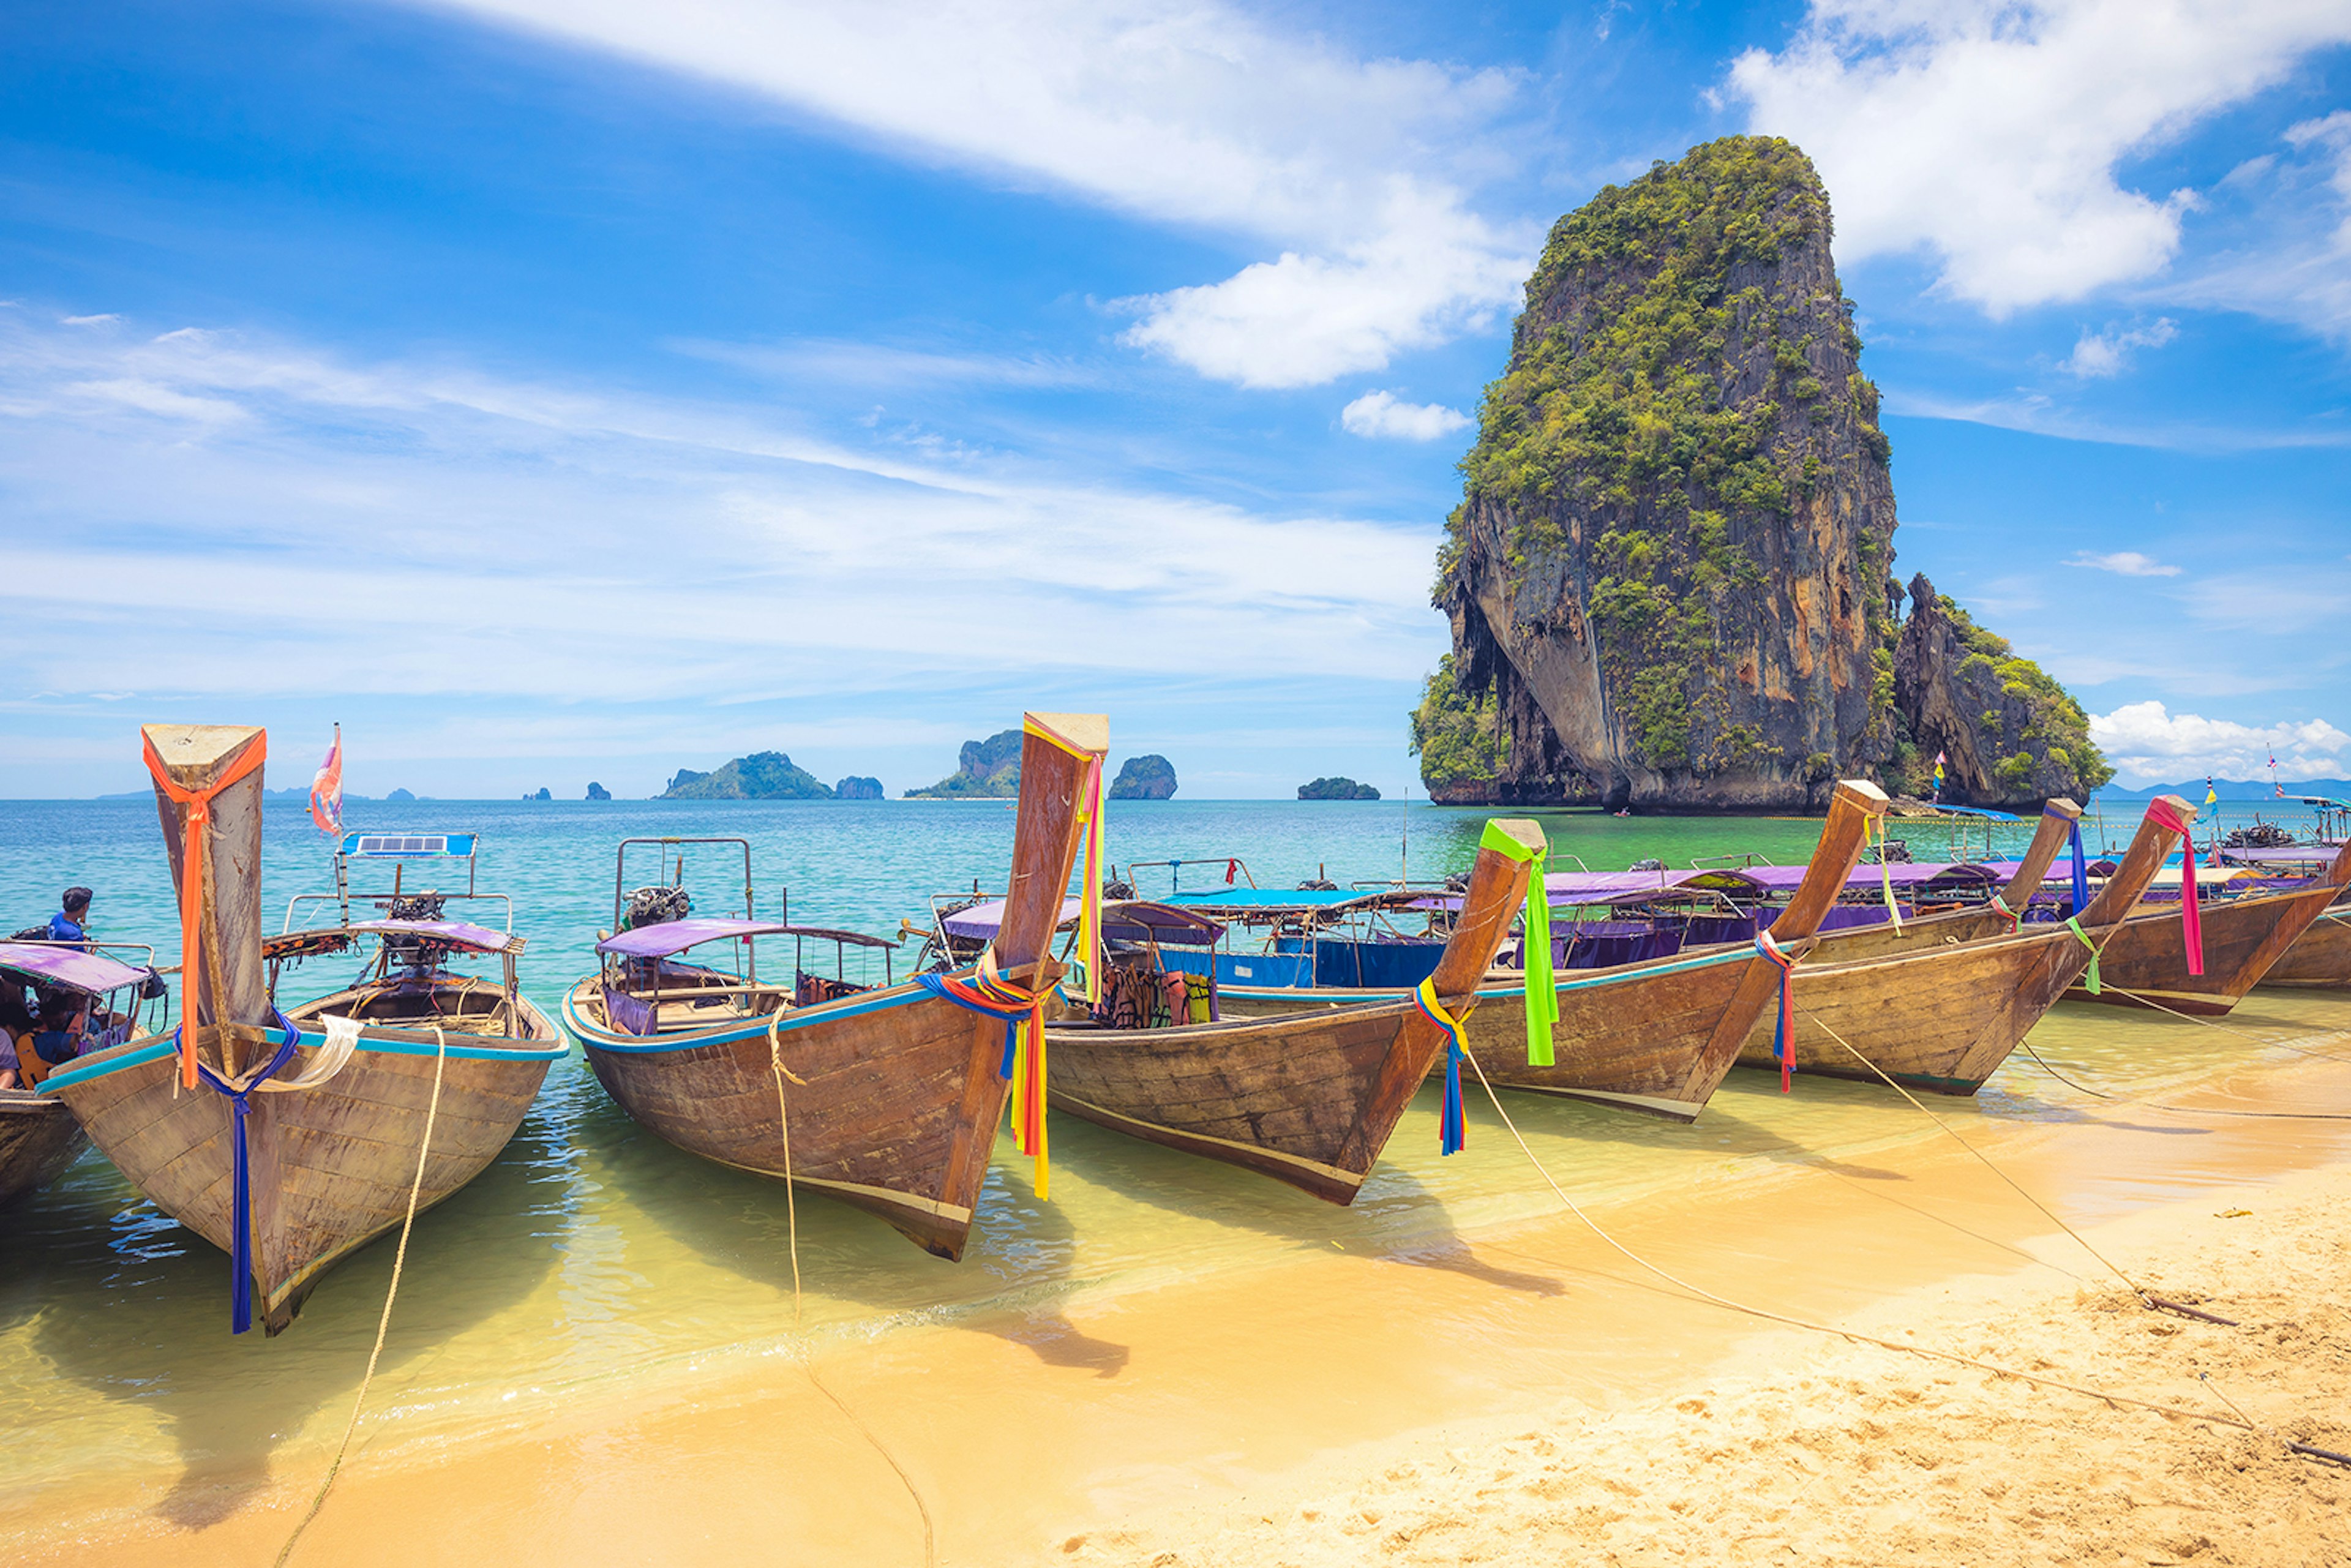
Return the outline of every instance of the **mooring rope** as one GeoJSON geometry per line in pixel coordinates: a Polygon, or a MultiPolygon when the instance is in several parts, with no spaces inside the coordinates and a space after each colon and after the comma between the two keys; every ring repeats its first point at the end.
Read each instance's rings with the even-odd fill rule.
{"type": "Polygon", "coordinates": [[[2232,1322],[2152,1294],[2042,1202],[1876,1063],[1856,1050],[1817,1014],[1806,1009],[1804,1015],[1848,1053],[1934,1124],[2005,1184],[2077,1243],[2092,1257],[2117,1277],[2149,1310],[2162,1310],[2234,1326],[2232,1322]]]}
{"type": "Polygon", "coordinates": [[[434,1071],[416,1170],[397,1246],[391,1281],[373,1344],[346,1429],[325,1477],[306,1514],[293,1531],[276,1559],[276,1568],[284,1568],[302,1536],[319,1514],[336,1480],[362,1414],[366,1397],[383,1347],[404,1264],[405,1255],[418,1207],[442,1088],[446,1058],[445,1032],[436,1017],[433,1026],[436,1040],[434,1071]]]}
{"type": "Polygon", "coordinates": [[[1597,1238],[1641,1269],[1698,1299],[1740,1314],[1915,1356],[1964,1366],[2034,1385],[2057,1389],[2098,1401],[2259,1433],[2261,1428],[2242,1417],[2171,1406],[2019,1371],[1956,1353],[1921,1345],[1908,1344],[1757,1306],[1718,1294],[1684,1279],[1638,1254],[1609,1233],[1578,1206],[1538,1158],[1517,1128],[1473,1052],[1468,1056],[1499,1115],[1529,1160],[1570,1212],[1597,1238]]]}
{"type": "Polygon", "coordinates": [[[777,1086],[787,1200],[788,1241],[793,1284],[795,1357],[810,1384],[852,1423],[896,1475],[917,1510],[923,1525],[925,1568],[936,1563],[935,1523],[925,1502],[909,1473],[853,1409],[818,1376],[804,1331],[801,1273],[798,1253],[795,1186],[790,1147],[785,1081],[805,1087],[807,1083],[782,1064],[778,1030],[783,1013],[779,1011],[771,1018],[768,1032],[772,1070],[777,1086]]]}
{"type": "MultiPolygon", "coordinates": [[[[2320,1060],[2351,1063],[2351,1060],[2327,1052],[2312,1051],[2294,1045],[2285,1039],[2256,1033],[2212,1017],[2194,1014],[2170,1007],[2147,995],[2109,985],[2106,988],[2125,997],[2138,1004],[2183,1020],[2220,1030],[2273,1049],[2283,1050],[2320,1060]]],[[[2339,1030],[2325,1032],[2342,1033],[2339,1030]]]]}

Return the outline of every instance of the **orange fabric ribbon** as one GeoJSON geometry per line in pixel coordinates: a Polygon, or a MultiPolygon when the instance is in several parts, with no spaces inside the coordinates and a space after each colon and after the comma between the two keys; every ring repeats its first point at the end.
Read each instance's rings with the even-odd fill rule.
{"type": "MultiPolygon", "coordinates": [[[[205,833],[210,822],[212,797],[261,766],[266,757],[266,732],[256,736],[211,786],[200,790],[186,789],[172,781],[150,738],[141,736],[145,764],[165,797],[185,808],[181,897],[183,1011],[193,1014],[202,971],[200,964],[205,833]]],[[[197,1084],[196,1030],[183,1026],[180,1032],[179,1050],[182,1087],[193,1090],[197,1084]]],[[[213,999],[216,1013],[225,1000],[216,995],[213,999]]]]}

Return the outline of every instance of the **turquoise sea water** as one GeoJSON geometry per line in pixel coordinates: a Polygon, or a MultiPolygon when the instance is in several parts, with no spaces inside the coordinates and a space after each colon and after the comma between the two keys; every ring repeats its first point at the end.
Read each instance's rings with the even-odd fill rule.
{"type": "MultiPolygon", "coordinates": [[[[785,1214],[778,1185],[694,1159],[643,1133],[610,1104],[576,1056],[559,1062],[504,1157],[417,1226],[375,1404],[408,1441],[496,1429],[639,1377],[678,1378],[776,1353],[791,1331],[785,1214]]],[[[16,1434],[11,1479],[30,1497],[120,1470],[168,1489],[141,1505],[201,1514],[209,1498],[331,1442],[364,1362],[391,1270],[388,1239],[336,1268],[282,1339],[227,1335],[227,1260],[156,1213],[94,1152],[57,1185],[0,1216],[0,1427],[16,1434]]],[[[1457,1236],[1538,1212],[1552,1201],[1474,1105],[1470,1150],[1439,1162],[1433,1097],[1424,1092],[1353,1208],[1335,1209],[1255,1176],[1057,1118],[1052,1202],[1037,1201],[1027,1165],[1000,1142],[970,1253],[960,1266],[925,1257],[877,1221],[820,1200],[800,1205],[800,1256],[813,1331],[853,1341],[918,1322],[952,1322],[1032,1345],[1045,1360],[1110,1356],[1060,1315],[1073,1298],[1264,1266],[1301,1249],[1338,1246],[1404,1259],[1447,1253],[1457,1236]]],[[[549,1010],[611,917],[613,842],[625,836],[742,835],[752,841],[758,912],[812,923],[891,935],[935,893],[1000,883],[1014,819],[1001,803],[615,803],[360,804],[354,828],[481,831],[481,887],[514,895],[526,989],[549,1010]]],[[[1696,1128],[1674,1127],[1592,1107],[1531,1101],[1515,1113],[1547,1165],[1585,1194],[1629,1195],[1671,1184],[1763,1179],[1795,1158],[1838,1158],[1920,1135],[1919,1119],[1868,1087],[1816,1081],[1784,1101],[1763,1074],[1736,1074],[1696,1128]]],[[[1242,857],[1261,885],[1446,874],[1468,867],[1486,813],[1416,804],[1170,801],[1113,806],[1110,852],[1118,862],[1186,859],[1186,885],[1222,882],[1225,858],[1242,857]]],[[[177,950],[168,870],[151,803],[0,801],[0,927],[42,919],[69,882],[98,889],[97,934],[177,950]]],[[[1789,863],[1809,853],[1820,824],[1804,819],[1650,819],[1541,813],[1556,853],[1599,870],[1741,852],[1789,863]]],[[[2120,1080],[2156,1082],[2210,1064],[2212,1039],[2104,1009],[2060,1009],[2035,1040],[2120,1080]]],[[[332,887],[327,842],[291,803],[272,809],[265,836],[265,896],[273,929],[291,894],[332,887]]],[[[2077,1113],[2042,1080],[2003,1072],[1979,1100],[1940,1108],[1961,1118],[2059,1119],[2077,1113]]],[[[707,913],[728,905],[740,860],[689,850],[686,877],[707,913]]],[[[314,965],[315,990],[337,985],[342,971],[314,965]]],[[[2339,1006],[2329,999],[2285,1006],[2285,1018],[2339,1006]]]]}

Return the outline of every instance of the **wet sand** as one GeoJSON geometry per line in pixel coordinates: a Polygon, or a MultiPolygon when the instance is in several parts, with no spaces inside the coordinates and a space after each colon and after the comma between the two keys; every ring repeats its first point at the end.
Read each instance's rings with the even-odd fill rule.
{"type": "MultiPolygon", "coordinates": [[[[1740,1317],[1646,1276],[1562,1213],[1514,1207],[1364,1256],[1340,1226],[1309,1247],[1280,1231],[1258,1264],[1067,1290],[1020,1311],[866,1333],[852,1322],[747,1355],[713,1354],[643,1378],[619,1365],[512,1423],[436,1424],[382,1381],[341,1482],[295,1562],[922,1563],[952,1563],[1498,1562],[1573,1551],[1596,1560],[2329,1563],[2351,1477],[2280,1454],[2273,1440],[2095,1403],[1740,1317]]],[[[2351,1366],[2351,1327],[2335,1298],[2351,1249],[2351,1123],[2206,1117],[2088,1101],[2034,1074],[2032,1089],[2071,1109],[2035,1122],[1950,1114],[2010,1172],[2126,1268],[2244,1322],[2233,1330],[2148,1315],[2074,1241],[1888,1092],[1886,1145],[1830,1158],[1797,1147],[1761,1176],[1750,1163],[1594,1206],[1593,1216],[1635,1250],[1715,1291],[2162,1402],[2220,1409],[2193,1375],[2206,1369],[2239,1404],[2308,1441],[2351,1448],[2339,1405],[2351,1366]]],[[[342,1412],[320,1413],[265,1464],[208,1477],[93,1478],[0,1505],[0,1528],[28,1561],[266,1563],[307,1505],[342,1412]]],[[[2219,1071],[2159,1098],[2239,1110],[2351,1109],[2351,1009],[2313,1007],[2295,1051],[2215,1051],[2219,1071]]],[[[1766,1124],[1786,1103],[1741,1073],[1708,1116],[1766,1124]]],[[[1489,1106],[1472,1105],[1472,1145],[1492,1157],[1509,1144],[1489,1106]]]]}

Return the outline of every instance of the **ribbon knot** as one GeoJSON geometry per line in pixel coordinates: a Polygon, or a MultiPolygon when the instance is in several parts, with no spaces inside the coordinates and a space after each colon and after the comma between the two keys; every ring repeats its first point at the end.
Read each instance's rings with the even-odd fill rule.
{"type": "Polygon", "coordinates": [[[2008,919],[2011,928],[2009,935],[2013,936],[2020,931],[2023,917],[2022,914],[2008,904],[2001,893],[1994,893],[1989,902],[1991,908],[2008,919]]]}
{"type": "Polygon", "coordinates": [[[1466,1125],[1460,1074],[1463,1049],[1461,1024],[1445,1009],[1437,993],[1434,975],[1428,977],[1411,995],[1419,1012],[1444,1031],[1448,1040],[1445,1092],[1440,1118],[1440,1155],[1448,1155],[1466,1146],[1466,1125]]]}
{"type": "Polygon", "coordinates": [[[2100,951],[2096,944],[2088,936],[2080,924],[2079,915],[2068,916],[2064,924],[2089,951],[2090,956],[2085,979],[2085,988],[2088,994],[2094,997],[2100,995],[2103,989],[2099,966],[2100,951]]]}
{"type": "Polygon", "coordinates": [[[2182,842],[2182,911],[2184,952],[2189,975],[2201,977],[2204,972],[2197,862],[2194,843],[2187,823],[2160,798],[2150,802],[2146,813],[2147,819],[2180,836],[2182,842]]]}
{"type": "Polygon", "coordinates": [[[915,983],[932,994],[966,1009],[1004,1021],[1006,1029],[1004,1050],[998,1071],[1000,1079],[1012,1082],[1012,1126],[1018,1148],[1036,1161],[1038,1196],[1041,1200],[1050,1197],[1049,1142],[1046,1124],[1048,1082],[1047,1043],[1042,1008],[1051,985],[1031,989],[1008,981],[998,972],[992,946],[983,952],[979,967],[967,978],[935,974],[917,975],[915,983]]]}
{"type": "MultiPolygon", "coordinates": [[[[251,1094],[287,1063],[301,1042],[301,1033],[281,1011],[275,1016],[286,1040],[263,1067],[231,1079],[199,1061],[194,1063],[201,1082],[230,1099],[233,1113],[232,1256],[232,1333],[242,1334],[251,1328],[253,1306],[253,1249],[247,1124],[251,1094]]],[[[183,1061],[195,1061],[190,1024],[184,1019],[178,1030],[183,1061]]]]}

